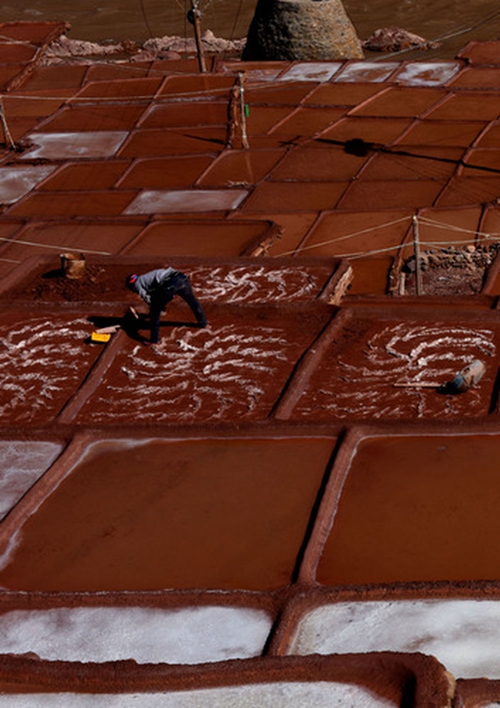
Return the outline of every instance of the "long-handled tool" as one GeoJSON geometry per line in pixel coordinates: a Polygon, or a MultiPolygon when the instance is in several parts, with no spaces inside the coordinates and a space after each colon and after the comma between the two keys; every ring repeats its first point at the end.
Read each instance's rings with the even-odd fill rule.
{"type": "Polygon", "coordinates": [[[429,382],[417,381],[411,382],[394,382],[393,385],[394,387],[409,388],[439,388],[443,384],[436,382],[429,382]]]}
{"type": "MultiPolygon", "coordinates": [[[[96,329],[90,334],[90,342],[106,343],[110,340],[112,335],[119,331],[122,327],[122,324],[118,323],[112,325],[96,329]]],[[[125,313],[124,320],[131,316],[135,323],[139,321],[139,316],[136,310],[130,305],[125,313]]]]}
{"type": "Polygon", "coordinates": [[[452,380],[444,383],[420,381],[394,382],[392,386],[396,387],[421,389],[422,388],[429,388],[440,389],[447,393],[463,393],[480,381],[486,370],[485,365],[479,360],[474,360],[460,371],[452,380]]]}

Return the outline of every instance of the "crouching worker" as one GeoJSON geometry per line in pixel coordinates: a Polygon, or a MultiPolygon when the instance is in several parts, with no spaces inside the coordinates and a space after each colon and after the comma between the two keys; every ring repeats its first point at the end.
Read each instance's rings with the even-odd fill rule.
{"type": "Polygon", "coordinates": [[[128,276],[126,280],[126,287],[140,296],[149,306],[150,328],[150,344],[159,342],[161,313],[174,296],[178,295],[189,305],[199,326],[203,327],[207,326],[207,320],[201,305],[194,295],[188,276],[170,267],[153,270],[142,275],[134,274],[128,276]]]}

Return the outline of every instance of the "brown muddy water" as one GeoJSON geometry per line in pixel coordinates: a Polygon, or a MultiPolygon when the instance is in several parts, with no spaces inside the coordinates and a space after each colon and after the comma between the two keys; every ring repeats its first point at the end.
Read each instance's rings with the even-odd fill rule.
{"type": "MultiPolygon", "coordinates": [[[[69,3],[58,0],[12,0],[0,6],[0,21],[66,20],[72,25],[71,38],[93,41],[130,39],[141,42],[149,38],[169,35],[192,36],[192,27],[186,22],[186,13],[191,5],[190,0],[73,0],[69,3]]],[[[500,9],[496,0],[475,0],[472,4],[453,0],[367,0],[344,0],[345,7],[361,39],[365,39],[378,27],[398,26],[429,39],[438,39],[452,35],[444,41],[440,49],[429,52],[412,52],[413,57],[437,59],[454,56],[471,39],[497,39],[500,35],[500,9]]],[[[257,0],[199,0],[203,29],[211,29],[218,37],[239,38],[246,35],[257,0]]],[[[380,58],[385,59],[388,55],[382,54],[380,58]]]]}

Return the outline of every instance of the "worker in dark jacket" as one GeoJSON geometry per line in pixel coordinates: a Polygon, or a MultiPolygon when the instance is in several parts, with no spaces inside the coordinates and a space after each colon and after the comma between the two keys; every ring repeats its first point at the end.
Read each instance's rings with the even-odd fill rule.
{"type": "Polygon", "coordinates": [[[141,297],[149,305],[150,327],[151,334],[150,343],[157,343],[159,339],[161,313],[174,296],[178,295],[188,304],[196,318],[198,325],[204,328],[207,324],[207,320],[201,305],[194,295],[188,276],[170,267],[153,270],[142,275],[133,273],[126,278],[126,286],[141,297]]]}

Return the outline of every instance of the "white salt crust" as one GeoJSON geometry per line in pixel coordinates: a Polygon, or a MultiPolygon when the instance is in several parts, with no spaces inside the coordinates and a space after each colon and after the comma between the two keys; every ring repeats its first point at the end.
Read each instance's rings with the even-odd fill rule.
{"type": "Polygon", "coordinates": [[[58,608],[47,610],[16,610],[0,615],[0,654],[34,652],[42,659],[93,662],[133,659],[140,663],[170,663],[191,664],[257,656],[261,654],[272,625],[271,617],[263,611],[245,608],[218,607],[206,606],[170,610],[154,608],[129,607],[111,608],[104,607],[74,608],[58,608]]]}
{"type": "Polygon", "coordinates": [[[300,622],[288,653],[298,655],[380,651],[419,652],[434,656],[457,678],[500,678],[500,601],[486,600],[428,600],[424,601],[379,601],[339,603],[322,606],[306,614],[300,622]]]}
{"type": "Polygon", "coordinates": [[[225,325],[213,328],[210,324],[206,329],[188,331],[184,328],[172,328],[169,336],[162,339],[156,347],[154,357],[139,344],[131,351],[120,370],[125,375],[108,384],[104,393],[99,389],[86,413],[96,425],[112,420],[117,423],[129,416],[130,406],[141,400],[141,418],[143,422],[151,421],[159,422],[172,420],[173,415],[177,421],[205,420],[210,421],[238,419],[258,414],[259,406],[267,412],[265,400],[266,383],[276,377],[284,363],[292,367],[297,355],[295,340],[280,327],[261,327],[250,331],[247,325],[225,325]]]}
{"type": "Polygon", "coordinates": [[[369,691],[354,685],[325,682],[303,683],[282,683],[247,685],[173,693],[104,695],[61,694],[5,695],[0,696],[0,708],[90,708],[208,708],[254,708],[258,706],[262,708],[395,708],[396,703],[380,698],[369,691]]]}
{"type": "Polygon", "coordinates": [[[82,132],[47,133],[33,133],[29,136],[34,146],[21,155],[19,159],[32,160],[36,158],[57,159],[102,158],[114,155],[128,136],[128,131],[84,131],[82,132]]]}
{"type": "MultiPolygon", "coordinates": [[[[314,415],[320,406],[323,413],[327,410],[333,418],[348,415],[366,418],[441,417],[463,416],[463,400],[458,397],[442,396],[437,401],[434,388],[387,388],[387,381],[436,382],[436,387],[452,380],[458,371],[475,359],[483,359],[496,356],[495,334],[491,329],[444,323],[423,324],[407,320],[389,324],[369,337],[363,345],[364,356],[363,363],[352,362],[351,352],[340,353],[324,376],[320,390],[304,394],[298,405],[297,413],[309,417],[314,415]]],[[[484,391],[478,385],[468,392],[468,414],[480,415],[484,407],[484,391]]]]}
{"type": "Polygon", "coordinates": [[[36,442],[7,440],[0,442],[0,519],[2,519],[28,490],[51,465],[62,450],[62,445],[45,441],[36,442]]]}
{"type": "Polygon", "coordinates": [[[35,166],[11,166],[4,168],[0,168],[0,187],[2,195],[2,202],[5,204],[11,204],[15,202],[33,189],[56,169],[56,166],[42,165],[35,166]]]}
{"type": "Polygon", "coordinates": [[[340,62],[308,62],[295,64],[277,79],[281,82],[288,81],[300,81],[325,82],[330,80],[333,75],[337,72],[342,65],[340,62]]]}
{"type": "Polygon", "coordinates": [[[158,212],[166,213],[170,212],[181,213],[187,213],[213,211],[234,210],[248,195],[248,190],[236,189],[200,190],[145,190],[138,195],[125,210],[124,214],[152,214],[158,212]]]}

